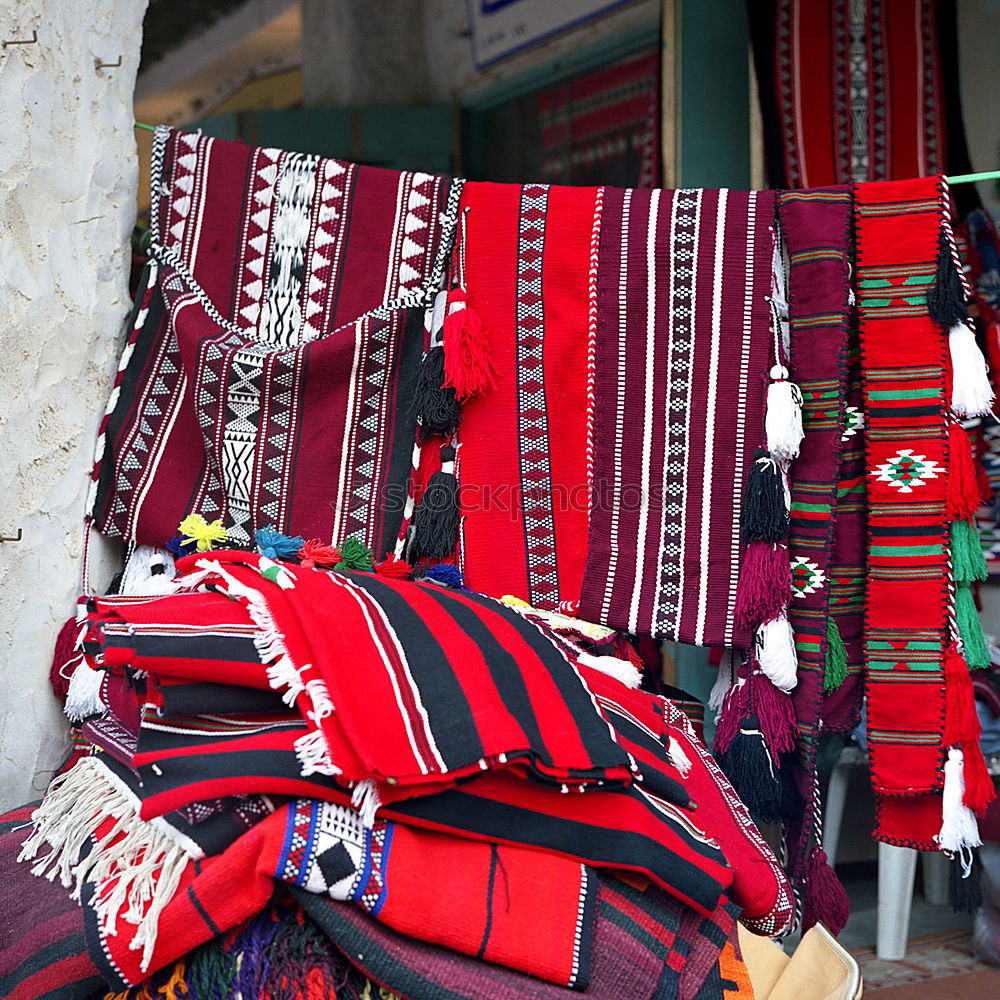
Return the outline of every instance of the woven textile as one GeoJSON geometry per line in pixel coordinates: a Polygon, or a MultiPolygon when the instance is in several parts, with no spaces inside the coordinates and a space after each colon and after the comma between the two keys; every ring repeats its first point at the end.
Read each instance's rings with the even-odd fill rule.
{"type": "Polygon", "coordinates": [[[618,997],[640,1000],[671,997],[691,1000],[716,962],[726,939],[735,933],[734,907],[722,904],[697,930],[689,934],[684,911],[666,895],[653,888],[642,889],[602,874],[592,949],[590,984],[581,992],[572,992],[436,947],[424,945],[399,935],[350,906],[299,891],[293,893],[304,909],[357,968],[400,995],[428,1000],[567,1000],[574,996],[601,998],[618,997]]]}
{"type": "MultiPolygon", "coordinates": [[[[813,792],[829,648],[828,631],[837,627],[833,618],[833,564],[840,526],[840,485],[842,478],[842,450],[849,439],[846,403],[850,301],[849,251],[851,247],[852,201],[848,187],[782,193],[779,197],[779,215],[789,260],[790,374],[802,392],[804,437],[790,471],[791,496],[789,538],[793,596],[789,606],[789,619],[794,632],[797,655],[797,682],[791,696],[795,711],[799,754],[798,784],[807,806],[799,834],[790,836],[790,871],[803,873],[812,846],[814,826],[812,812],[818,803],[813,792]]],[[[782,767],[794,767],[797,763],[786,759],[782,767]]],[[[860,617],[858,621],[856,640],[860,640],[860,617]]]]}
{"type": "Polygon", "coordinates": [[[314,739],[298,743],[305,768],[336,776],[343,784],[376,779],[382,801],[410,794],[426,794],[484,769],[508,766],[521,769],[537,780],[554,784],[629,783],[632,764],[596,707],[583,667],[518,612],[490,599],[429,584],[414,583],[363,573],[332,573],[277,563],[249,553],[225,552],[182,559],[177,570],[205,580],[242,603],[264,633],[264,643],[276,661],[268,673],[273,684],[317,727],[314,739]]]}
{"type": "MultiPolygon", "coordinates": [[[[311,892],[347,901],[405,934],[512,967],[566,987],[586,984],[598,885],[595,874],[578,863],[522,848],[482,844],[424,830],[409,830],[382,820],[366,830],[352,808],[296,799],[263,820],[218,855],[188,862],[172,886],[157,920],[155,943],[148,955],[130,946],[140,918],[147,914],[148,898],[128,912],[107,893],[115,875],[98,880],[97,893],[83,897],[90,954],[110,984],[134,984],[198,946],[258,913],[273,895],[275,880],[300,886],[311,892]],[[109,906],[118,908],[109,921],[109,906]]],[[[154,900],[167,876],[163,870],[150,878],[154,900]]]]}
{"type": "Polygon", "coordinates": [[[7,1000],[38,1000],[42,997],[63,1000],[82,1000],[103,994],[104,981],[88,955],[80,907],[60,885],[37,879],[26,866],[17,864],[16,859],[35,803],[15,809],[0,816],[0,974],[0,995],[7,1000]]]}
{"type": "Polygon", "coordinates": [[[625,630],[700,645],[749,646],[749,633],[735,624],[733,613],[741,554],[739,527],[744,481],[763,436],[764,396],[772,342],[768,302],[771,281],[775,196],[772,192],[696,191],[606,191],[601,219],[596,308],[596,349],[594,363],[593,502],[580,616],[625,630]]]}
{"type": "MultiPolygon", "coordinates": [[[[769,849],[764,845],[735,795],[710,761],[699,756],[691,730],[667,730],[664,723],[665,701],[627,689],[615,680],[592,672],[588,679],[620,746],[640,767],[644,779],[622,790],[600,789],[576,796],[509,774],[487,772],[447,792],[383,806],[377,815],[492,842],[520,843],[593,864],[641,873],[702,910],[710,910],[736,874],[735,897],[751,916],[769,920],[784,907],[786,883],[769,849]],[[667,749],[673,737],[692,766],[679,773],[667,749]],[[698,794],[699,816],[688,814],[688,784],[698,794]],[[730,871],[717,844],[725,844],[730,871]]],[[[320,772],[303,775],[295,744],[308,730],[304,720],[230,716],[222,701],[209,716],[162,718],[154,710],[144,713],[138,754],[133,759],[142,777],[142,816],[151,818],[204,800],[253,792],[305,796],[342,803],[349,802],[351,793],[320,772]]],[[[161,635],[168,608],[208,595],[178,595],[160,599],[159,617],[148,602],[122,603],[118,611],[158,618],[161,635]]],[[[121,647],[105,646],[99,655],[142,669],[158,657],[140,658],[121,647]]],[[[134,627],[133,642],[150,654],[156,643],[137,621],[115,624],[124,636],[134,627]]],[[[218,665],[206,660],[209,672],[218,665]]]]}
{"type": "Polygon", "coordinates": [[[339,542],[353,534],[382,552],[396,541],[405,496],[415,425],[410,397],[423,343],[423,308],[368,315],[376,306],[400,296],[420,297],[438,258],[445,179],[383,170],[174,132],[157,134],[163,167],[151,182],[164,190],[152,225],[166,252],[191,274],[203,292],[191,289],[173,267],[152,265],[136,307],[108,411],[101,428],[91,504],[93,523],[103,533],[160,546],[173,536],[181,518],[192,511],[223,520],[234,542],[247,545],[259,526],[339,542]]]}
{"type": "Polygon", "coordinates": [[[955,15],[949,0],[757,0],[751,6],[751,21],[765,130],[769,181],[772,186],[798,188],[929,175],[945,169],[947,148],[939,19],[955,15]]]}
{"type": "Polygon", "coordinates": [[[837,520],[831,560],[829,610],[845,648],[846,676],[838,688],[825,692],[821,705],[822,727],[839,732],[848,732],[858,725],[864,686],[864,644],[863,635],[866,582],[867,514],[866,464],[863,393],[861,379],[859,337],[856,323],[852,323],[847,350],[847,377],[845,419],[842,434],[840,473],[836,501],[837,520]]]}
{"type": "Polygon", "coordinates": [[[798,682],[792,694],[801,733],[812,743],[820,705],[826,656],[832,561],[838,514],[837,504],[846,417],[846,388],[850,279],[847,259],[852,218],[852,205],[849,188],[835,188],[783,193],[779,196],[780,219],[789,257],[790,373],[803,394],[803,440],[790,472],[791,488],[789,551],[792,566],[793,598],[789,610],[798,656],[798,682]]]}
{"type": "Polygon", "coordinates": [[[572,184],[612,184],[624,187],[650,188],[658,185],[660,158],[659,130],[660,52],[655,50],[628,58],[594,72],[583,74],[539,93],[537,99],[542,157],[540,179],[549,183],[572,184]]]}
{"type": "Polygon", "coordinates": [[[943,660],[948,621],[950,575],[945,507],[948,459],[946,378],[949,362],[944,332],[928,315],[927,294],[934,281],[943,200],[937,178],[856,187],[857,263],[868,468],[867,481],[869,521],[867,616],[865,635],[868,743],[873,787],[878,795],[916,797],[903,803],[883,801],[875,834],[881,840],[930,850],[941,823],[941,799],[928,795],[943,788],[942,747],[945,710],[943,660]]]}
{"type": "Polygon", "coordinates": [[[468,308],[479,314],[496,366],[496,387],[464,404],[459,434],[459,468],[462,521],[460,552],[465,581],[470,588],[497,598],[510,593],[543,610],[556,610],[563,601],[575,606],[579,599],[588,521],[588,402],[587,393],[588,333],[591,329],[597,224],[600,218],[600,189],[468,183],[462,192],[461,209],[465,213],[468,308]]]}

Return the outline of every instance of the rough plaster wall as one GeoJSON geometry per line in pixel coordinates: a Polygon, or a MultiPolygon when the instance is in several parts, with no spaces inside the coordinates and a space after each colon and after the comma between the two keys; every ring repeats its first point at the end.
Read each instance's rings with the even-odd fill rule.
{"type": "MultiPolygon", "coordinates": [[[[0,49],[0,263],[0,535],[23,529],[23,540],[0,545],[0,809],[37,797],[68,746],[66,728],[46,677],[56,631],[73,609],[80,582],[83,513],[96,429],[108,395],[123,318],[127,315],[127,243],[135,215],[136,156],[132,124],[132,101],[146,0],[89,0],[85,7],[62,0],[0,0],[0,38],[28,38],[37,29],[38,44],[0,49]],[[115,62],[121,54],[120,67],[97,69],[94,61],[115,62]]],[[[92,577],[101,582],[108,567],[97,566],[92,577]]]]}

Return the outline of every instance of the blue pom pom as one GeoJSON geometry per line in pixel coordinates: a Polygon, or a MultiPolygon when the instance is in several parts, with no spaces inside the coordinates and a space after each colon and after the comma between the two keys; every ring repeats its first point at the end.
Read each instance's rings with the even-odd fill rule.
{"type": "Polygon", "coordinates": [[[259,553],[268,558],[278,560],[290,560],[297,559],[299,551],[304,543],[304,539],[298,536],[292,537],[286,536],[271,528],[262,528],[255,531],[255,543],[259,553]]]}
{"type": "Polygon", "coordinates": [[[181,558],[197,550],[195,539],[191,539],[186,542],[178,531],[170,540],[166,542],[164,547],[177,558],[181,558]]]}
{"type": "Polygon", "coordinates": [[[453,588],[464,588],[463,578],[460,570],[456,565],[449,563],[441,563],[429,568],[426,573],[425,578],[436,583],[453,588]]]}

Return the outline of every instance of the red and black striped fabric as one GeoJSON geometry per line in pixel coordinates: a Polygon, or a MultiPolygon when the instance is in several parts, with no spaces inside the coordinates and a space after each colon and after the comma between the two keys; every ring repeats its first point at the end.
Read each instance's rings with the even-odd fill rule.
{"type": "Polygon", "coordinates": [[[181,560],[177,570],[242,602],[263,633],[263,642],[276,660],[269,668],[272,685],[286,694],[322,734],[327,756],[312,765],[346,783],[377,779],[382,800],[423,793],[490,768],[515,767],[539,781],[560,785],[625,784],[632,779],[632,764],[597,707],[587,679],[590,673],[534,624],[503,604],[468,592],[363,573],[334,573],[275,563],[252,554],[233,551],[181,560]]]}
{"type": "Polygon", "coordinates": [[[127,914],[123,905],[110,925],[101,906],[112,877],[83,901],[88,941],[94,960],[109,983],[118,988],[134,985],[204,943],[228,931],[260,912],[275,893],[275,881],[303,887],[309,892],[346,900],[403,934],[576,989],[587,985],[598,888],[596,874],[575,860],[554,858],[523,847],[490,845],[380,820],[367,831],[352,808],[294,799],[252,827],[218,855],[188,862],[158,919],[155,944],[144,968],[142,950],[130,947],[135,925],[145,912],[127,914]]]}
{"type": "Polygon", "coordinates": [[[0,983],[0,996],[8,1000],[87,1000],[105,993],[104,981],[88,954],[82,910],[61,885],[33,876],[29,866],[16,861],[31,821],[31,814],[37,802],[15,809],[0,816],[0,983]]]}
{"type": "MultiPolygon", "coordinates": [[[[502,772],[482,774],[446,792],[381,807],[379,816],[494,843],[523,844],[597,865],[641,873],[702,910],[709,908],[736,875],[735,897],[747,905],[748,919],[771,910],[781,884],[771,879],[770,852],[748,839],[749,830],[733,822],[715,783],[725,780],[695,759],[695,775],[682,779],[669,758],[659,699],[636,693],[637,704],[627,708],[600,698],[622,744],[641,764],[643,782],[618,790],[596,790],[573,796],[502,772]],[[686,812],[690,800],[685,785],[697,787],[701,814],[686,812]],[[732,874],[715,841],[725,843],[732,874]],[[708,820],[709,836],[699,826],[708,820]]],[[[339,803],[348,803],[351,794],[322,774],[302,777],[294,743],[307,730],[304,720],[255,718],[208,717],[161,719],[155,712],[145,712],[135,764],[141,777],[142,816],[149,820],[205,799],[242,794],[299,795],[339,803]]],[[[685,734],[675,730],[675,739],[686,740],[685,734]]],[[[743,809],[732,795],[732,808],[743,809]]]]}

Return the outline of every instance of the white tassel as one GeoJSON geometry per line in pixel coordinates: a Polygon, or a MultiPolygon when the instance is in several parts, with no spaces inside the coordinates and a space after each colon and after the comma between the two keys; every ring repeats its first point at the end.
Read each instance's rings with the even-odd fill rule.
{"type": "Polygon", "coordinates": [[[673,735],[669,735],[668,754],[671,761],[682,777],[686,777],[689,773],[692,765],[690,760],[682,747],[673,735]]]}
{"type": "Polygon", "coordinates": [[[770,369],[771,382],[768,386],[765,421],[765,430],[767,446],[773,457],[783,461],[790,461],[797,457],[804,434],[802,422],[802,395],[798,386],[788,380],[788,370],[777,364],[770,369]]]}
{"type": "Polygon", "coordinates": [[[598,671],[619,681],[630,689],[637,689],[641,682],[641,672],[630,662],[616,657],[604,655],[599,657],[582,651],[578,656],[578,663],[598,671]]]}
{"type": "Polygon", "coordinates": [[[726,695],[732,686],[735,673],[735,651],[726,648],[719,663],[717,677],[708,697],[707,707],[719,713],[726,695]]]}
{"type": "Polygon", "coordinates": [[[169,552],[145,545],[135,547],[127,562],[120,582],[120,592],[125,595],[157,595],[173,593],[176,589],[174,582],[175,571],[173,559],[169,552]]]}
{"type": "Polygon", "coordinates": [[[104,713],[107,707],[102,698],[102,683],[105,676],[103,672],[92,668],[87,662],[81,661],[76,667],[70,678],[64,709],[66,715],[72,722],[81,722],[88,717],[104,713]]]}
{"type": "Polygon", "coordinates": [[[362,824],[368,829],[372,828],[374,824],[376,811],[381,807],[381,803],[375,779],[368,778],[355,785],[352,794],[352,805],[358,810],[362,824]]]}
{"type": "Polygon", "coordinates": [[[792,692],[797,683],[797,658],[793,631],[786,613],[782,614],[759,627],[755,637],[758,662],[762,670],[775,686],[786,693],[792,692]]]}
{"type": "Polygon", "coordinates": [[[975,815],[963,802],[965,789],[964,772],[964,755],[961,749],[954,747],[948,750],[948,758],[944,766],[945,778],[942,806],[942,824],[940,832],[934,839],[944,851],[959,853],[964,848],[972,848],[981,846],[981,840],[975,815]]]}
{"type": "Polygon", "coordinates": [[[976,342],[974,332],[967,323],[960,323],[951,328],[949,335],[949,344],[953,375],[951,409],[959,417],[985,416],[991,412],[994,395],[989,379],[986,361],[976,342]]]}
{"type": "Polygon", "coordinates": [[[326,741],[322,731],[316,730],[306,734],[295,741],[294,745],[296,757],[299,763],[302,776],[306,777],[315,773],[330,776],[335,776],[341,774],[341,770],[332,761],[326,741]]]}

